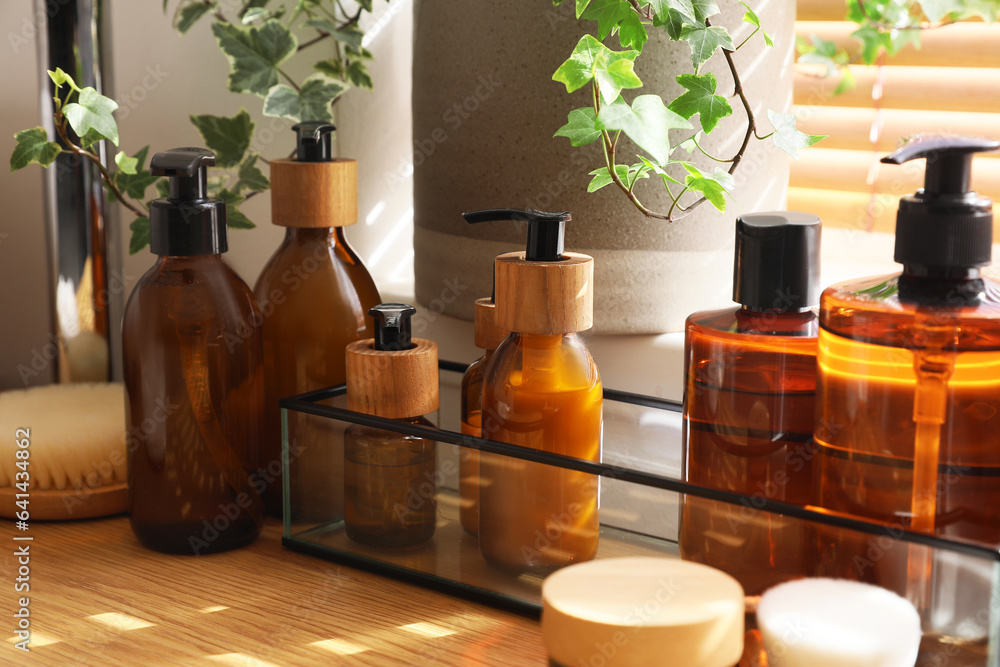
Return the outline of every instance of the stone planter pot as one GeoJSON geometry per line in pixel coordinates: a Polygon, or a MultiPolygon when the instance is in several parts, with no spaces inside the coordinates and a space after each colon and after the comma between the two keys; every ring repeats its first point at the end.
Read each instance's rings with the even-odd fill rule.
{"type": "MultiPolygon", "coordinates": [[[[679,330],[691,311],[730,304],[734,218],[740,212],[784,209],[788,178],[787,157],[769,143],[754,140],[736,174],[735,204],[723,215],[707,204],[674,223],[644,218],[613,185],[588,195],[589,172],[602,165],[600,145],[572,149],[567,139],[553,136],[571,109],[588,105],[589,87],[570,95],[550,77],[571,52],[582,34],[596,25],[591,21],[575,21],[571,2],[554,8],[548,0],[505,0],[457,5],[445,0],[418,0],[415,9],[413,100],[415,255],[416,296],[421,303],[440,307],[442,293],[451,294],[457,282],[462,295],[444,306],[447,314],[471,320],[474,299],[491,293],[492,259],[499,253],[524,248],[524,228],[499,223],[470,226],[459,216],[462,211],[491,207],[518,207],[571,211],[575,220],[567,225],[566,247],[595,257],[595,333],[654,333],[679,330]]],[[[759,35],[737,54],[737,63],[763,133],[769,132],[765,109],[786,112],[791,106],[794,21],[794,2],[774,0],[759,9],[760,17],[777,46],[768,50],[759,35]]],[[[668,99],[681,92],[674,76],[691,70],[689,45],[672,43],[664,37],[648,42],[635,70],[645,84],[640,93],[655,92],[668,99]]],[[[745,116],[738,98],[731,99],[734,115],[724,120],[703,145],[713,155],[730,157],[742,142],[745,116]]],[[[745,10],[734,0],[723,0],[714,22],[728,26],[737,45],[752,29],[740,21],[745,10]]],[[[649,208],[666,211],[670,202],[661,185],[649,178],[636,191],[649,208]]],[[[701,69],[716,73],[721,95],[732,93],[732,78],[720,53],[701,69]]],[[[631,159],[635,150],[619,145],[620,162],[631,159]]],[[[674,130],[672,142],[688,136],[674,130]]],[[[619,50],[616,37],[606,43],[619,50]]]]}

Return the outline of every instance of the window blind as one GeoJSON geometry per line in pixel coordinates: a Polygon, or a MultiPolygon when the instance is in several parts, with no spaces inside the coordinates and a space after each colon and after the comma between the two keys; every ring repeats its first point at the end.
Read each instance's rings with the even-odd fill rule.
{"type": "MultiPolygon", "coordinates": [[[[788,208],[818,213],[826,226],[894,233],[897,199],[922,187],[923,161],[897,166],[878,163],[905,136],[923,132],[961,134],[1000,138],[1000,50],[994,48],[1000,35],[1000,25],[977,22],[964,22],[921,32],[921,50],[908,46],[876,66],[849,65],[858,85],[850,91],[834,96],[839,77],[824,78],[824,65],[795,63],[794,107],[799,129],[807,133],[831,135],[815,146],[798,152],[800,159],[792,164],[788,208]]],[[[807,40],[814,34],[855,52],[857,43],[850,35],[859,26],[845,20],[845,4],[826,0],[799,0],[796,33],[807,40]]],[[[973,186],[978,192],[995,200],[1000,199],[1000,153],[977,155],[973,168],[973,186]]],[[[995,227],[995,239],[1000,239],[1000,222],[995,227]]]]}

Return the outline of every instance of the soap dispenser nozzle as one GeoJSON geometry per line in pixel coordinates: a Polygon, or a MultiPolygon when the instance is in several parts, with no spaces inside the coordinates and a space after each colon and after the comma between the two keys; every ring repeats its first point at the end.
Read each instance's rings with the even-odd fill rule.
{"type": "Polygon", "coordinates": [[[898,165],[914,159],[926,158],[925,179],[924,188],[917,194],[923,198],[952,195],[964,195],[969,192],[970,186],[972,158],[975,153],[994,151],[1000,149],[1000,141],[986,138],[974,137],[918,135],[910,139],[892,153],[880,160],[884,163],[898,165]]]}
{"type": "Polygon", "coordinates": [[[369,309],[369,315],[374,318],[374,349],[382,351],[398,351],[411,349],[415,347],[411,339],[411,318],[416,312],[415,307],[402,303],[384,303],[369,309]]]}
{"type": "Polygon", "coordinates": [[[336,129],[334,125],[319,121],[304,121],[296,124],[291,128],[297,132],[296,159],[300,162],[329,162],[333,160],[332,151],[332,136],[336,129]]]}
{"type": "Polygon", "coordinates": [[[564,246],[564,223],[572,220],[570,212],[546,212],[530,209],[489,209],[461,214],[471,224],[494,221],[523,221],[528,223],[528,230],[525,257],[526,261],[540,261],[549,262],[566,260],[563,254],[564,246]]]}
{"type": "Polygon", "coordinates": [[[205,148],[191,147],[184,147],[156,153],[150,161],[150,174],[169,177],[169,198],[178,201],[201,201],[207,198],[207,167],[216,164],[215,154],[205,148]]]}

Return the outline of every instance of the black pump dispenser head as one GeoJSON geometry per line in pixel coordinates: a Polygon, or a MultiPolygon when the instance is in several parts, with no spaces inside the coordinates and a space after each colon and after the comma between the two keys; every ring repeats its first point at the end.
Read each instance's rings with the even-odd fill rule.
{"type": "Polygon", "coordinates": [[[882,159],[882,163],[899,164],[915,159],[926,158],[924,188],[900,200],[897,216],[894,260],[913,270],[963,270],[988,265],[991,260],[993,218],[991,200],[970,191],[972,157],[973,153],[1000,150],[1000,142],[992,139],[950,136],[919,136],[912,138],[890,155],[882,159]]]}
{"type": "Polygon", "coordinates": [[[177,148],[155,154],[150,163],[151,175],[166,176],[170,179],[169,197],[150,202],[150,249],[154,254],[172,256],[195,256],[221,254],[227,251],[226,218],[225,202],[207,196],[207,167],[215,164],[215,154],[203,148],[177,148]]]}
{"type": "Polygon", "coordinates": [[[474,224],[483,222],[509,220],[514,221],[527,221],[528,229],[525,257],[526,261],[540,261],[549,262],[562,261],[566,259],[563,255],[564,245],[564,223],[573,220],[569,212],[552,213],[529,209],[489,209],[461,214],[467,221],[474,224]]]}
{"type": "Polygon", "coordinates": [[[332,135],[336,129],[334,125],[318,121],[302,121],[291,128],[297,132],[296,159],[300,162],[329,162],[333,160],[332,151],[332,135]]]}
{"type": "Polygon", "coordinates": [[[382,351],[398,351],[411,349],[415,347],[411,339],[411,318],[416,312],[415,307],[402,303],[383,303],[369,309],[369,315],[374,318],[374,349],[382,351]]]}

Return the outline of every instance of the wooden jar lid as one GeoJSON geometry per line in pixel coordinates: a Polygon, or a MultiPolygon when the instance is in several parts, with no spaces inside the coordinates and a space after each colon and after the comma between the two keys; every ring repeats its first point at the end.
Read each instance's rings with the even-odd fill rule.
{"type": "Polygon", "coordinates": [[[399,351],[374,350],[374,338],[351,342],[346,349],[347,392],[348,409],[385,418],[394,419],[423,416],[439,409],[438,350],[436,343],[426,339],[412,338],[413,348],[399,351]]]}
{"type": "Polygon", "coordinates": [[[556,262],[526,261],[523,252],[499,254],[496,259],[496,324],[499,328],[519,333],[538,334],[560,334],[587,330],[593,326],[593,258],[583,254],[567,252],[562,254],[566,259],[556,262]]]}
{"type": "Polygon", "coordinates": [[[289,159],[275,159],[270,164],[272,222],[276,225],[288,227],[338,227],[356,224],[358,218],[357,189],[357,162],[352,159],[338,159],[328,162],[301,162],[289,159]]]}
{"type": "Polygon", "coordinates": [[[735,579],[721,571],[704,565],[670,558],[631,557],[595,560],[566,567],[549,576],[542,586],[543,608],[541,622],[543,641],[552,660],[567,667],[589,664],[595,655],[603,656],[606,667],[646,667],[650,665],[674,665],[686,667],[731,667],[738,662],[743,651],[745,602],[743,589],[735,579]]]}
{"type": "Polygon", "coordinates": [[[482,298],[475,301],[474,306],[474,342],[477,347],[489,351],[495,350],[507,335],[508,332],[498,327],[495,322],[496,308],[490,298],[482,298]]]}

